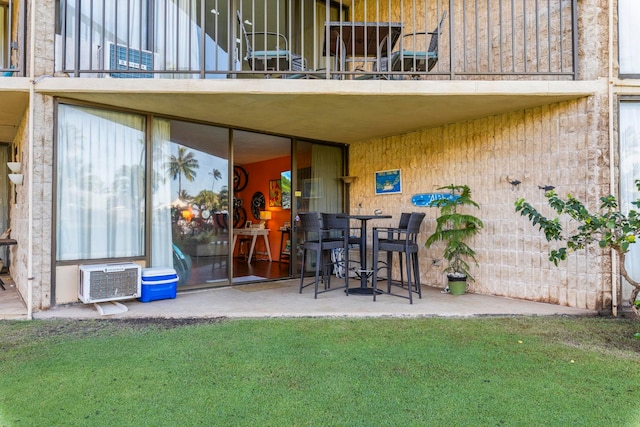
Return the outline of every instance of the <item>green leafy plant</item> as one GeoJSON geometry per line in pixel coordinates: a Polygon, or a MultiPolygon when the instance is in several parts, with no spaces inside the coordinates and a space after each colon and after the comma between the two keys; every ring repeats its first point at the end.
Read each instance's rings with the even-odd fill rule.
{"type": "MultiPolygon", "coordinates": [[[[566,260],[569,253],[586,247],[591,244],[597,243],[600,248],[614,250],[619,257],[620,273],[625,280],[634,287],[630,300],[631,307],[637,310],[636,299],[640,289],[640,283],[631,277],[625,267],[625,260],[631,244],[635,242],[640,232],[640,212],[632,209],[626,215],[620,212],[618,203],[615,197],[611,195],[600,198],[600,212],[591,212],[578,200],[569,194],[566,199],[561,199],[553,189],[545,193],[549,206],[558,213],[557,217],[550,219],[546,217],[524,199],[520,199],[515,202],[515,211],[525,216],[544,233],[547,241],[558,241],[563,242],[564,246],[550,251],[549,258],[557,267],[559,261],[566,260]],[[578,224],[576,230],[566,234],[561,224],[559,216],[565,214],[578,224]]],[[[631,203],[636,207],[640,206],[640,199],[631,203]]],[[[635,180],[636,186],[640,192],[640,180],[635,180]]]]}
{"type": "Polygon", "coordinates": [[[483,222],[478,218],[460,210],[469,207],[479,208],[479,204],[472,200],[470,187],[463,185],[452,185],[437,188],[451,193],[452,197],[443,198],[433,201],[430,205],[440,208],[440,214],[436,220],[436,228],[432,235],[426,240],[425,246],[429,248],[437,242],[441,241],[446,244],[442,255],[448,264],[444,271],[451,277],[474,279],[470,272],[470,266],[469,261],[473,261],[477,265],[474,249],[469,246],[467,241],[478,233],[483,227],[483,222]]]}

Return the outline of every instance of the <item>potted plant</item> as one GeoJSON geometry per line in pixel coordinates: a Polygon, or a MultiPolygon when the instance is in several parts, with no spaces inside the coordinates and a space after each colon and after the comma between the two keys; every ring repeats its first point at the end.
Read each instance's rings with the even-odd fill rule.
{"type": "Polygon", "coordinates": [[[472,200],[470,187],[463,185],[452,185],[437,188],[448,191],[447,196],[431,202],[430,206],[439,207],[440,213],[436,220],[436,227],[434,232],[427,240],[425,244],[427,248],[440,241],[444,242],[443,258],[446,259],[448,265],[445,269],[448,279],[448,289],[451,294],[458,295],[465,294],[467,287],[467,280],[475,280],[469,271],[470,267],[469,262],[472,261],[477,265],[475,257],[475,251],[468,245],[467,241],[478,233],[483,227],[483,223],[479,218],[464,212],[464,208],[469,207],[479,208],[479,204],[472,200]]]}

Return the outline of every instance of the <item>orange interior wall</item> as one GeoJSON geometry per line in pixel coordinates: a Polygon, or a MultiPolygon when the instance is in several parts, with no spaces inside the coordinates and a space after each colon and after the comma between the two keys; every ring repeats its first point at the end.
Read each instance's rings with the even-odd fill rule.
{"type": "MultiPolygon", "coordinates": [[[[291,158],[289,156],[266,161],[241,165],[248,173],[247,187],[235,195],[243,200],[243,206],[247,213],[247,219],[255,223],[260,222],[253,215],[251,211],[251,203],[253,195],[257,192],[263,193],[265,197],[265,210],[271,211],[272,219],[267,221],[266,227],[271,230],[269,234],[269,242],[273,261],[279,261],[280,256],[279,251],[282,233],[279,229],[283,226],[285,222],[291,222],[291,210],[278,207],[269,207],[269,180],[279,180],[281,172],[290,170],[291,166],[291,158]]],[[[256,251],[264,251],[262,239],[256,240],[256,251]]]]}

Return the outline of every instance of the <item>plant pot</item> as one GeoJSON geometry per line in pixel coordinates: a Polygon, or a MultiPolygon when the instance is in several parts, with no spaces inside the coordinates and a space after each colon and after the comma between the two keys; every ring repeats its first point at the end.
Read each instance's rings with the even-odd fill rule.
{"type": "Polygon", "coordinates": [[[467,277],[449,277],[448,280],[449,293],[453,295],[461,295],[465,294],[467,287],[467,277]]]}

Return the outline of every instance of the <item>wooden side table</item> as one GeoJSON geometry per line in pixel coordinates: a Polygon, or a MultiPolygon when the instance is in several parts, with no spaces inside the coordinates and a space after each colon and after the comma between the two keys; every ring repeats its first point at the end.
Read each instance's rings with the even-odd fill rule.
{"type": "Polygon", "coordinates": [[[281,227],[280,230],[281,233],[280,248],[279,262],[290,262],[290,250],[291,228],[281,227]],[[284,243],[289,240],[289,247],[284,243]],[[285,237],[286,236],[289,238],[285,239],[285,237]]]}

